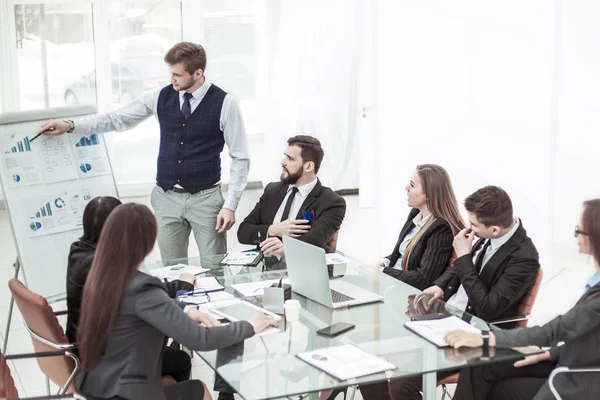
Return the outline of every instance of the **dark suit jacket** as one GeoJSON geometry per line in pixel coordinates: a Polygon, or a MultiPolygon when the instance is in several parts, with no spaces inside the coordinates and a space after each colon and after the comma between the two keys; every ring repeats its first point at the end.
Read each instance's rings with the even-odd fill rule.
{"type": "Polygon", "coordinates": [[[76,378],[76,385],[80,393],[96,398],[112,398],[116,396],[133,400],[164,400],[165,396],[161,381],[161,360],[166,336],[171,337],[191,350],[200,351],[210,351],[227,347],[243,341],[254,335],[254,327],[246,321],[238,321],[219,327],[207,328],[191,320],[169,296],[163,283],[159,279],[139,271],[124,294],[116,323],[109,333],[104,353],[96,365],[87,373],[80,371],[76,378]]]}
{"type": "MultiPolygon", "coordinates": [[[[444,300],[448,301],[458,290],[462,283],[468,296],[469,301],[465,311],[486,321],[490,321],[516,316],[518,308],[522,299],[529,291],[537,278],[539,266],[539,255],[534,245],[520,221],[518,228],[510,239],[498,249],[484,267],[481,274],[476,273],[472,254],[465,255],[455,260],[454,267],[447,270],[434,284],[438,286],[444,290],[444,300]]],[[[477,248],[477,243],[473,248],[477,248]]]]}
{"type": "MultiPolygon", "coordinates": [[[[574,307],[565,314],[557,317],[545,325],[508,330],[504,330],[492,327],[496,337],[497,347],[511,347],[532,345],[543,346],[556,346],[551,349],[552,359],[559,366],[574,368],[596,367],[600,366],[600,284],[596,284],[583,295],[574,307]],[[556,347],[559,342],[565,342],[563,346],[556,347]]],[[[556,388],[563,399],[596,399],[600,390],[600,380],[598,372],[582,374],[559,374],[554,381],[556,388]]],[[[547,383],[540,390],[535,398],[554,399],[547,383]]]]}
{"type": "MultiPolygon", "coordinates": [[[[73,243],[71,246],[68,258],[66,291],[67,297],[67,314],[66,335],[71,343],[77,343],[77,330],[83,293],[83,289],[93,261],[96,248],[96,244],[80,240],[73,243]]],[[[174,298],[178,290],[183,290],[190,291],[194,289],[193,285],[187,282],[176,280],[171,282],[165,282],[166,289],[170,297],[174,298]]]]}
{"type": "Polygon", "coordinates": [[[419,209],[412,209],[405,224],[400,233],[399,238],[392,253],[387,257],[390,261],[390,267],[386,267],[383,272],[413,286],[418,289],[423,290],[433,285],[433,283],[444,271],[448,265],[453,251],[452,244],[454,235],[448,222],[442,219],[438,219],[431,224],[425,232],[419,242],[412,251],[406,270],[392,268],[400,258],[399,247],[407,233],[415,226],[412,220],[418,215],[419,209]]]}
{"type": "MultiPolygon", "coordinates": [[[[322,185],[318,180],[316,185],[304,201],[295,219],[302,219],[302,211],[314,211],[314,219],[311,223],[310,231],[296,238],[307,243],[324,248],[326,252],[334,252],[328,245],[332,237],[340,228],[345,215],[346,207],[345,200],[329,188],[322,185]]],[[[255,207],[240,225],[237,233],[239,242],[243,244],[258,244],[258,232],[261,232],[261,240],[266,240],[268,227],[272,225],[276,214],[287,193],[288,185],[278,182],[274,182],[267,185],[262,196],[255,207]]]]}

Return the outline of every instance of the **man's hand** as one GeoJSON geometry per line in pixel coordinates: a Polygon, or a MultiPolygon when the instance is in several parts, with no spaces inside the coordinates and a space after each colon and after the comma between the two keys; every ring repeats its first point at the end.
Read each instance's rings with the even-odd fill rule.
{"type": "Polygon", "coordinates": [[[542,361],[546,361],[551,360],[551,354],[548,350],[543,353],[526,356],[525,359],[517,361],[514,365],[514,367],[518,367],[517,368],[526,366],[536,364],[542,361]]]}
{"type": "Polygon", "coordinates": [[[70,128],[69,124],[63,121],[53,120],[49,120],[44,123],[40,128],[39,132],[44,132],[43,135],[60,135],[66,133],[70,128]]]}
{"type": "Polygon", "coordinates": [[[193,285],[195,285],[196,281],[196,277],[193,275],[189,273],[184,272],[179,276],[178,280],[187,282],[193,285]]]}
{"type": "Polygon", "coordinates": [[[190,319],[194,321],[204,325],[207,327],[214,327],[221,326],[221,323],[216,319],[210,315],[202,312],[194,308],[190,308],[186,313],[190,319]]]}
{"type": "Polygon", "coordinates": [[[265,330],[268,326],[277,327],[278,323],[270,316],[260,313],[256,313],[250,317],[249,322],[254,328],[255,334],[265,330]]]}
{"type": "Polygon", "coordinates": [[[447,333],[444,337],[444,340],[451,346],[455,348],[464,347],[479,347],[483,345],[483,336],[479,333],[474,333],[468,332],[461,330],[456,330],[447,333]]]}
{"type": "Polygon", "coordinates": [[[272,225],[268,229],[268,236],[274,236],[281,237],[285,235],[295,238],[309,231],[310,229],[309,220],[293,220],[289,219],[272,225]]]}
{"type": "Polygon", "coordinates": [[[234,225],[235,221],[235,213],[227,208],[222,208],[219,213],[217,217],[217,223],[215,228],[219,234],[227,231],[234,225]]]}
{"type": "Polygon", "coordinates": [[[280,259],[283,257],[284,253],[283,243],[279,238],[275,237],[270,237],[260,243],[261,250],[265,257],[276,256],[280,259]]]}
{"type": "Polygon", "coordinates": [[[415,298],[415,303],[422,303],[422,307],[427,311],[428,311],[431,305],[437,300],[442,298],[445,292],[438,286],[434,285],[417,294],[415,298]]]}
{"type": "Polygon", "coordinates": [[[465,228],[458,233],[455,237],[453,241],[453,246],[455,251],[458,258],[471,253],[472,249],[473,242],[475,234],[469,228],[465,228]]]}

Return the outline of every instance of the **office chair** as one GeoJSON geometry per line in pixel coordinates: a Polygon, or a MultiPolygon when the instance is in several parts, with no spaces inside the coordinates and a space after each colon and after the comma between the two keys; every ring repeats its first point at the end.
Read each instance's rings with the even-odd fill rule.
{"type": "MultiPolygon", "coordinates": [[[[56,357],[64,356],[66,351],[67,350],[56,351],[41,353],[19,354],[9,355],[5,356],[0,352],[0,398],[5,399],[28,399],[25,397],[19,397],[18,391],[15,385],[7,360],[15,360],[33,358],[56,357]]],[[[85,400],[84,397],[74,393],[72,394],[41,396],[36,396],[35,399],[45,400],[48,399],[70,399],[85,400]]]]}
{"type": "Polygon", "coordinates": [[[16,279],[11,279],[8,285],[25,323],[26,328],[30,335],[35,353],[44,353],[61,351],[64,356],[46,357],[37,357],[38,365],[47,378],[60,387],[58,394],[72,393],[76,392],[73,380],[80,367],[79,360],[74,351],[76,344],[70,344],[53,310],[44,297],[32,292],[20,281],[16,279]]]}

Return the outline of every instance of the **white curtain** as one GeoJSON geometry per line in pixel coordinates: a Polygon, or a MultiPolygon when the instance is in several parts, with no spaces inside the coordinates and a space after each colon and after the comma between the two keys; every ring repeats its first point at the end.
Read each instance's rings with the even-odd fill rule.
{"type": "Polygon", "coordinates": [[[263,161],[263,184],[279,179],[281,169],[279,165],[288,138],[296,134],[306,134],[319,138],[326,154],[318,175],[324,184],[336,190],[358,187],[358,156],[356,126],[358,115],[356,93],[362,20],[361,16],[362,4],[360,0],[301,1],[282,1],[279,28],[276,39],[270,93],[267,105],[267,124],[263,161]]]}

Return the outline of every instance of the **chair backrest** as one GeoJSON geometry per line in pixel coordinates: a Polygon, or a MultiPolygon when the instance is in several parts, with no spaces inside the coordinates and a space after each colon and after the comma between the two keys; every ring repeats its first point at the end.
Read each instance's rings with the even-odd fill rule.
{"type": "Polygon", "coordinates": [[[336,231],[330,240],[328,244],[329,247],[334,251],[336,251],[338,239],[339,231],[336,231]]]}
{"type": "Polygon", "coordinates": [[[0,398],[18,398],[19,396],[9,367],[7,361],[2,353],[0,353],[0,398]]]}
{"type": "MultiPolygon", "coordinates": [[[[518,315],[526,316],[530,314],[534,305],[536,299],[543,279],[543,272],[542,268],[539,268],[538,275],[534,284],[530,290],[523,298],[518,308],[518,315]]],[[[527,326],[528,319],[524,319],[526,320],[516,322],[515,326],[516,328],[523,327],[527,326]]]]}
{"type": "MultiPolygon", "coordinates": [[[[9,288],[18,307],[25,323],[30,330],[39,336],[48,341],[58,344],[69,344],[68,340],[53,310],[44,297],[32,292],[24,286],[22,282],[16,279],[9,280],[9,288]]],[[[38,363],[43,373],[53,382],[60,387],[63,387],[67,382],[75,367],[74,361],[70,357],[53,357],[37,358],[38,363]]],[[[41,352],[56,351],[56,349],[42,342],[31,336],[32,341],[35,352],[41,352]]],[[[66,393],[75,393],[75,386],[72,382],[66,393]]]]}

